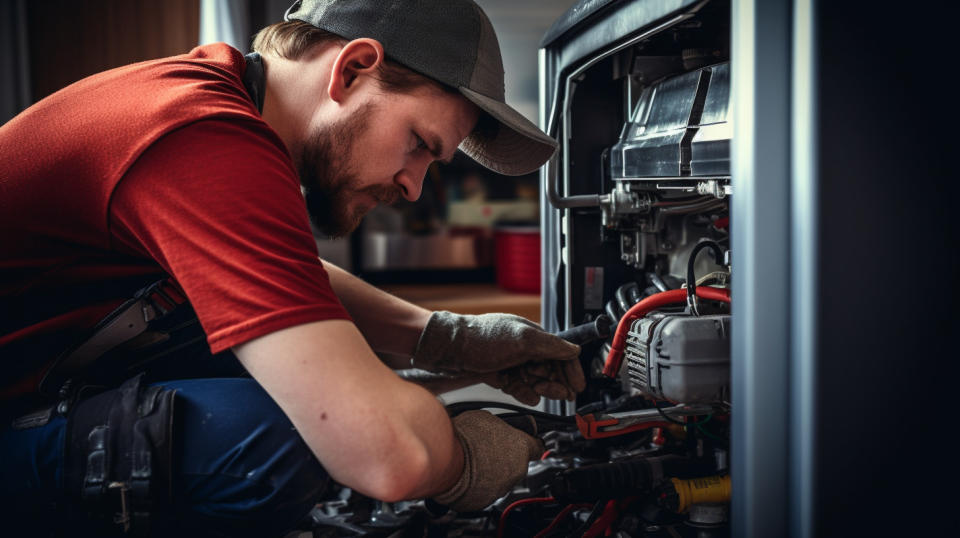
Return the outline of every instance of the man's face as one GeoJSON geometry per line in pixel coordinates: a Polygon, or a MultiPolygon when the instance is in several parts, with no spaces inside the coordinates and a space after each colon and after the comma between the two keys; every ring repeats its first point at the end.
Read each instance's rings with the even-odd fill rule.
{"type": "Polygon", "coordinates": [[[430,164],[436,160],[449,160],[459,144],[474,128],[479,113],[476,107],[461,96],[430,86],[426,86],[407,93],[370,92],[357,96],[358,100],[338,117],[330,118],[315,126],[301,147],[297,164],[311,219],[322,232],[332,237],[344,236],[357,227],[365,214],[378,204],[392,204],[401,196],[412,202],[419,198],[424,177],[430,164]]]}

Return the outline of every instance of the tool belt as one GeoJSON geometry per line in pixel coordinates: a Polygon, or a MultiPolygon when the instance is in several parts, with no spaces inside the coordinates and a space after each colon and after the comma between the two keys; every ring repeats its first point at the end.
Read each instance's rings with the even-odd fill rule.
{"type": "Polygon", "coordinates": [[[146,365],[181,349],[204,342],[205,336],[181,288],[169,279],[163,279],[141,289],[97,324],[88,338],[64,352],[56,360],[40,382],[39,392],[48,398],[69,399],[75,388],[81,385],[117,386],[120,382],[143,370],[146,365]]]}
{"type": "Polygon", "coordinates": [[[13,421],[12,428],[24,429],[42,426],[57,414],[67,417],[64,453],[64,492],[61,510],[64,523],[101,536],[128,534],[144,536],[149,534],[160,518],[153,517],[166,511],[171,506],[171,481],[175,391],[146,384],[143,370],[160,359],[194,349],[208,352],[203,331],[181,288],[167,279],[145,286],[96,325],[90,337],[61,354],[40,383],[39,390],[44,406],[13,421]]]}
{"type": "Polygon", "coordinates": [[[159,520],[156,516],[166,513],[172,505],[172,457],[175,391],[158,386],[143,386],[141,375],[129,380],[119,387],[79,401],[68,416],[64,464],[65,510],[70,521],[104,536],[127,534],[146,536],[151,533],[159,520]]]}

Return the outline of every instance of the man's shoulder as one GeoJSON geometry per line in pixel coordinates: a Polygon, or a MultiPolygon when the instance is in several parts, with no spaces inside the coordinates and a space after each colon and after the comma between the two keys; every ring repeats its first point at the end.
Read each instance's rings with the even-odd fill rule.
{"type": "Polygon", "coordinates": [[[105,87],[105,93],[127,101],[135,108],[141,107],[146,111],[153,110],[165,117],[189,120],[195,117],[236,117],[259,118],[256,107],[248,95],[242,80],[246,64],[243,56],[238,50],[221,43],[196,48],[186,54],[135,64],[103,73],[103,81],[91,80],[93,86],[105,87]]]}
{"type": "Polygon", "coordinates": [[[233,183],[243,178],[250,180],[266,180],[265,176],[281,175],[290,182],[300,184],[287,148],[277,134],[263,121],[258,118],[207,117],[191,122],[171,131],[151,144],[138,160],[150,162],[164,170],[192,171],[191,175],[207,178],[216,178],[233,183]]]}

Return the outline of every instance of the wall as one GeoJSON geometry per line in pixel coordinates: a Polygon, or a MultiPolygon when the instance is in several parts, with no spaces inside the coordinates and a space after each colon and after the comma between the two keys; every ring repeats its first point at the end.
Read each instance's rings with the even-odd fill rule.
{"type": "Polygon", "coordinates": [[[196,45],[199,25],[199,0],[95,0],[80,2],[73,0],[48,0],[43,2],[26,2],[27,41],[30,59],[29,75],[32,101],[38,100],[69,84],[99,71],[139,61],[187,52],[196,45]]]}

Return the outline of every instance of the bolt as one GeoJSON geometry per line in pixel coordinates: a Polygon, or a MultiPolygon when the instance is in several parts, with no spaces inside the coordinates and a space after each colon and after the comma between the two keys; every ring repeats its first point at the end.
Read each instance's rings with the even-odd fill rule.
{"type": "Polygon", "coordinates": [[[671,250],[675,247],[674,246],[671,241],[664,241],[661,245],[661,249],[664,250],[671,250]]]}

